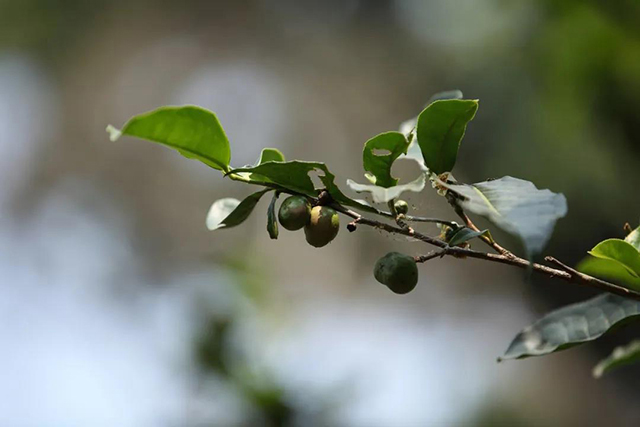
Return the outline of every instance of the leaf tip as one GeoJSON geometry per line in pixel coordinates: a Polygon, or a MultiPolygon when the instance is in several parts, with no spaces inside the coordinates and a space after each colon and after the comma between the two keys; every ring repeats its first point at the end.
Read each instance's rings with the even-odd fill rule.
{"type": "Polygon", "coordinates": [[[106,132],[110,135],[109,136],[110,141],[114,142],[120,138],[122,134],[122,132],[118,129],[113,126],[114,125],[109,124],[106,128],[106,132]]]}

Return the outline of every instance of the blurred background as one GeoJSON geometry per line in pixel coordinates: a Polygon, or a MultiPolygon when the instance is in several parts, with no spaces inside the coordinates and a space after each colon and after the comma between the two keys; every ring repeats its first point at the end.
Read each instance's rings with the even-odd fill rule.
{"type": "MultiPolygon", "coordinates": [[[[242,227],[210,233],[203,224],[210,204],[220,197],[242,198],[254,190],[163,147],[127,138],[111,144],[104,129],[110,123],[120,127],[130,116],[167,104],[197,104],[216,112],[231,141],[233,167],[255,162],[262,147],[278,147],[290,159],[325,161],[343,184],[348,177],[364,183],[360,151],[365,140],[416,115],[433,93],[454,88],[481,100],[479,112],[467,130],[454,175],[467,183],[511,174],[567,195],[570,214],[560,222],[546,251],[573,265],[600,239],[623,236],[623,223],[638,226],[640,165],[640,4],[636,1],[383,0],[303,1],[0,0],[0,426],[544,426],[639,425],[640,370],[623,369],[596,382],[590,369],[604,354],[640,331],[629,327],[594,343],[542,358],[495,363],[517,331],[551,309],[592,296],[592,292],[537,276],[527,283],[521,271],[472,260],[441,259],[422,266],[419,287],[407,296],[395,296],[372,278],[374,260],[393,249],[417,256],[429,247],[362,227],[352,234],[343,229],[331,246],[318,250],[305,244],[303,233],[281,231],[280,239],[271,242],[265,229],[266,198],[242,227]]],[[[442,198],[428,192],[411,196],[412,213],[455,219],[442,198]]],[[[416,176],[411,164],[398,163],[393,172],[405,179],[416,176]]],[[[521,253],[518,242],[496,231],[494,236],[521,253]]],[[[420,230],[437,235],[437,229],[424,225],[420,230]]]]}

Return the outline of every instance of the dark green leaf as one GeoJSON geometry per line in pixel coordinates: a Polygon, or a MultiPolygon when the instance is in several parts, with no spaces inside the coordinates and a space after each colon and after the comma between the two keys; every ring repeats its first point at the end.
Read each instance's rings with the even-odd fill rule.
{"type": "Polygon", "coordinates": [[[593,375],[595,378],[599,378],[605,373],[616,368],[635,363],[640,361],[640,340],[635,340],[624,346],[620,346],[614,349],[611,355],[604,359],[595,366],[593,370],[593,375]]]}
{"type": "Polygon", "coordinates": [[[433,173],[440,174],[451,171],[455,164],[460,143],[464,135],[467,125],[473,118],[478,108],[478,100],[462,100],[453,99],[449,100],[441,100],[433,102],[419,115],[416,130],[416,136],[426,165],[433,173]]]}
{"type": "Polygon", "coordinates": [[[107,127],[111,140],[115,141],[122,135],[128,135],[160,143],[175,149],[186,157],[197,159],[211,167],[225,172],[229,171],[230,153],[229,142],[215,114],[198,106],[186,106],[182,107],[162,107],[150,112],[132,117],[124,126],[122,130],[118,130],[111,125],[107,127]]]}
{"type": "Polygon", "coordinates": [[[354,191],[358,193],[370,193],[374,203],[385,203],[399,197],[402,193],[406,191],[421,192],[425,186],[426,180],[425,175],[421,174],[417,179],[409,183],[386,188],[375,185],[371,185],[359,184],[349,179],[347,181],[347,185],[354,191]]]}
{"type": "Polygon", "coordinates": [[[596,245],[589,253],[591,255],[598,258],[610,260],[618,263],[628,271],[632,275],[637,278],[640,278],[640,252],[637,250],[630,244],[623,240],[617,239],[608,239],[596,245]]]}
{"type": "Polygon", "coordinates": [[[321,189],[315,187],[309,173],[315,174],[335,201],[343,205],[378,214],[379,210],[350,198],[343,194],[335,183],[335,177],[328,169],[324,163],[316,162],[290,161],[288,162],[268,162],[252,167],[233,169],[232,174],[238,177],[237,179],[259,184],[274,185],[280,188],[312,197],[316,197],[321,189]]]}
{"type": "Polygon", "coordinates": [[[207,227],[212,231],[217,229],[234,227],[242,223],[248,218],[260,199],[266,192],[271,191],[270,189],[265,189],[252,194],[239,203],[234,199],[222,199],[215,202],[210,209],[207,218],[207,227]],[[222,215],[228,211],[235,203],[235,207],[224,217],[222,215]]]}
{"type": "Polygon", "coordinates": [[[555,193],[548,190],[539,190],[531,182],[507,176],[500,179],[478,183],[471,185],[454,185],[438,180],[439,184],[461,196],[460,205],[466,210],[485,217],[504,230],[521,238],[526,249],[529,254],[540,252],[552,234],[556,221],[567,213],[567,205],[564,195],[555,193]]]}
{"type": "Polygon", "coordinates": [[[478,237],[482,235],[487,235],[490,231],[486,229],[481,231],[475,231],[467,227],[462,227],[455,231],[448,243],[450,247],[451,246],[456,246],[466,242],[474,238],[478,237]]]}
{"type": "Polygon", "coordinates": [[[593,257],[589,256],[580,262],[576,268],[579,271],[592,276],[598,277],[615,282],[625,287],[633,289],[640,290],[640,278],[634,276],[624,267],[619,262],[606,259],[593,257]]]}
{"type": "Polygon", "coordinates": [[[267,183],[273,183],[286,189],[302,194],[313,197],[317,196],[317,191],[309,174],[321,169],[325,164],[314,162],[290,161],[288,162],[266,162],[253,167],[238,168],[232,170],[231,174],[249,174],[253,175],[251,182],[260,183],[262,177],[268,179],[267,183]]]}
{"type": "Polygon", "coordinates": [[[267,213],[267,230],[271,239],[278,239],[278,223],[276,217],[276,211],[275,213],[276,204],[279,194],[276,190],[273,195],[272,199],[269,205],[267,213]]]}
{"type": "Polygon", "coordinates": [[[510,344],[502,359],[514,359],[544,355],[599,338],[613,327],[640,317],[640,302],[612,294],[604,294],[583,302],[563,307],[548,314],[520,332],[510,344]]]}
{"type": "Polygon", "coordinates": [[[640,251],[640,227],[638,227],[626,236],[624,240],[631,245],[637,250],[640,251]]]}
{"type": "Polygon", "coordinates": [[[372,183],[378,186],[389,188],[397,185],[398,179],[391,177],[391,168],[394,161],[402,154],[407,153],[408,142],[403,134],[399,132],[388,132],[376,136],[365,143],[363,154],[363,164],[365,171],[369,172],[373,176],[372,183]],[[386,152],[381,155],[381,151],[386,152]]]}
{"type": "Polygon", "coordinates": [[[285,158],[281,151],[277,149],[273,148],[264,148],[261,153],[261,155],[258,164],[260,164],[272,161],[275,162],[284,162],[285,158]]]}

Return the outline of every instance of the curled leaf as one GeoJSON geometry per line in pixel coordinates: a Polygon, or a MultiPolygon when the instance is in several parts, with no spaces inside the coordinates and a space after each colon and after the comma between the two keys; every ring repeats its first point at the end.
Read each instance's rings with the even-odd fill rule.
{"type": "Polygon", "coordinates": [[[363,166],[365,170],[370,173],[367,177],[372,183],[379,186],[388,188],[396,185],[398,180],[391,176],[391,167],[395,160],[402,154],[406,154],[409,143],[401,132],[388,132],[376,136],[366,142],[363,151],[363,166]],[[384,150],[384,154],[379,152],[384,150]]]}
{"type": "Polygon", "coordinates": [[[278,229],[278,224],[275,211],[277,199],[278,199],[279,194],[276,190],[273,195],[272,199],[269,205],[267,213],[267,230],[269,235],[271,239],[277,239],[279,234],[278,229]]]}
{"type": "Polygon", "coordinates": [[[212,231],[217,229],[234,227],[242,223],[248,218],[260,199],[265,193],[271,190],[266,189],[252,194],[239,203],[236,199],[228,198],[222,199],[214,202],[209,211],[206,222],[208,229],[212,231]]]}
{"type": "Polygon", "coordinates": [[[399,197],[404,191],[420,192],[424,189],[426,181],[425,174],[421,174],[419,178],[409,183],[402,185],[398,185],[388,188],[381,187],[376,185],[370,185],[360,184],[348,179],[347,184],[352,190],[358,193],[370,193],[374,203],[385,203],[399,197]]]}

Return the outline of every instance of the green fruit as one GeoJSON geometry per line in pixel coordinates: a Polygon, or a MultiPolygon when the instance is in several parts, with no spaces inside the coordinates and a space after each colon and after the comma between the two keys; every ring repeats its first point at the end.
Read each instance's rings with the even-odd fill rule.
{"type": "Polygon", "coordinates": [[[407,202],[403,200],[397,200],[394,204],[394,208],[397,214],[407,214],[409,208],[407,202]]]}
{"type": "Polygon", "coordinates": [[[397,294],[405,294],[411,291],[416,287],[418,280],[418,269],[415,261],[413,257],[397,252],[390,252],[376,262],[374,269],[374,276],[376,280],[385,285],[392,291],[397,294]]]}
{"type": "Polygon", "coordinates": [[[278,212],[278,218],[281,225],[286,229],[291,231],[300,229],[306,225],[310,219],[311,207],[307,199],[302,196],[290,196],[283,201],[278,212]]]}
{"type": "Polygon", "coordinates": [[[316,206],[311,211],[310,220],[304,229],[307,242],[314,247],[322,247],[326,245],[334,239],[338,233],[339,229],[339,217],[337,213],[334,209],[324,206],[316,206]]]}

